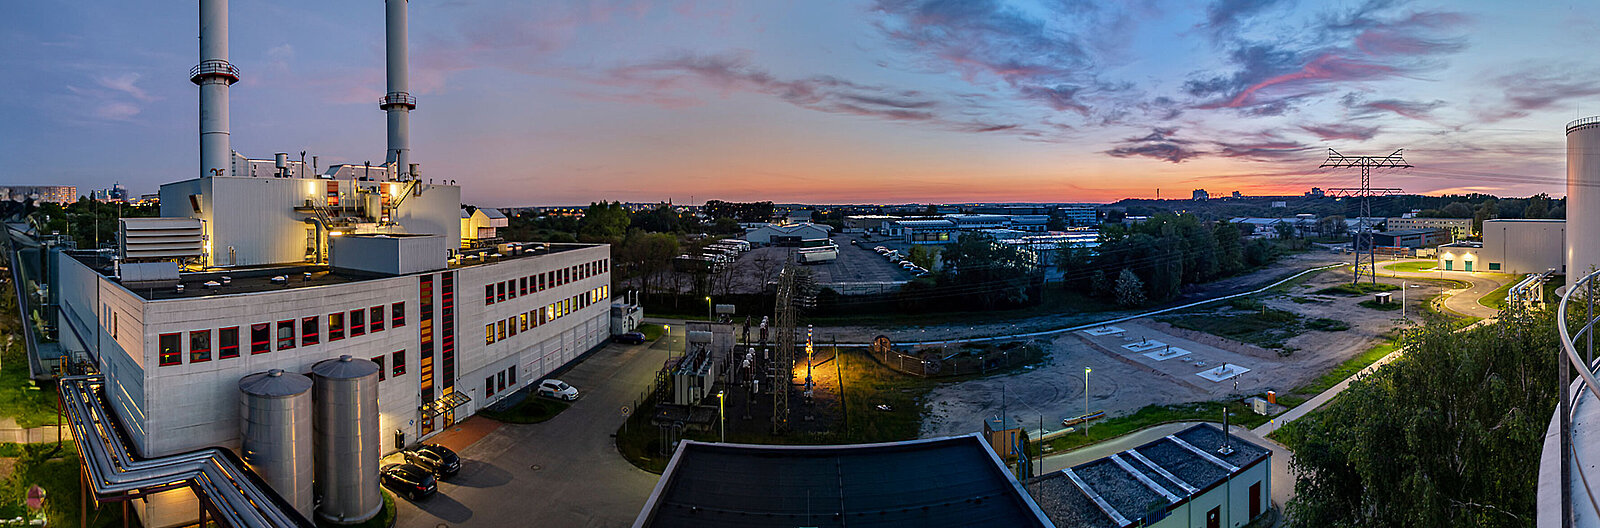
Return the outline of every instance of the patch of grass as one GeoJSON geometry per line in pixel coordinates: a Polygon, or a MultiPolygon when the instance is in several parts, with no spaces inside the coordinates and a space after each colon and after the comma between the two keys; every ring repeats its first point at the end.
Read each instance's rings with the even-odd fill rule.
{"type": "Polygon", "coordinates": [[[1381,283],[1345,283],[1334,286],[1325,288],[1317,293],[1326,294],[1351,295],[1364,295],[1370,293],[1382,292],[1399,290],[1400,286],[1391,284],[1381,283]]]}
{"type": "MultiPolygon", "coordinates": [[[[58,450],[55,443],[25,445],[16,450],[17,462],[12,475],[0,483],[0,518],[9,519],[27,515],[26,496],[29,487],[37,485],[47,491],[43,511],[51,526],[79,527],[80,465],[74,445],[71,441],[62,443],[58,450]]],[[[99,509],[91,509],[88,515],[88,527],[95,528],[121,525],[121,508],[113,503],[102,503],[99,509]]]]}
{"type": "Polygon", "coordinates": [[[1229,410],[1231,424],[1252,428],[1267,422],[1270,417],[1255,414],[1245,403],[1234,401],[1227,402],[1209,401],[1171,405],[1148,405],[1131,414],[1091,423],[1086,434],[1080,430],[1051,439],[1049,444],[1054,451],[1058,453],[1097,443],[1160,424],[1181,421],[1205,421],[1221,423],[1224,406],[1229,410]]]}
{"type": "Polygon", "coordinates": [[[1371,309],[1383,311],[1393,311],[1400,310],[1402,306],[1401,303],[1397,302],[1380,303],[1372,299],[1370,299],[1356,303],[1360,306],[1371,309]]]}
{"type": "MultiPolygon", "coordinates": [[[[916,439],[926,410],[926,394],[943,382],[899,374],[881,365],[863,351],[849,349],[838,355],[838,368],[843,378],[842,401],[843,419],[840,429],[819,433],[791,433],[773,436],[766,427],[756,427],[760,432],[734,426],[734,417],[730,416],[727,442],[756,444],[799,445],[885,442],[916,439]],[[878,410],[877,405],[888,405],[889,411],[878,410]]],[[[644,470],[660,474],[672,455],[660,455],[660,430],[647,421],[654,412],[653,403],[645,403],[633,412],[635,419],[617,430],[616,447],[629,462],[644,470]]],[[[682,438],[691,440],[718,441],[721,431],[714,431],[686,432],[682,438]]],[[[800,419],[799,403],[791,399],[793,419],[800,419]]]]}
{"type": "MultiPolygon", "coordinates": [[[[1295,388],[1291,392],[1309,397],[1320,393],[1332,387],[1347,378],[1357,373],[1398,348],[1400,344],[1398,338],[1392,338],[1371,348],[1345,361],[1330,371],[1307,383],[1295,388]]],[[[1285,396],[1279,396],[1280,403],[1284,402],[1285,396]]]]}
{"type": "Polygon", "coordinates": [[[1506,282],[1496,289],[1478,299],[1478,303],[1484,306],[1498,310],[1503,310],[1510,288],[1515,286],[1516,282],[1520,280],[1520,276],[1516,276],[1506,282]]]}
{"type": "Polygon", "coordinates": [[[1316,318],[1306,322],[1306,327],[1313,330],[1325,331],[1329,332],[1336,331],[1343,331],[1352,328],[1347,322],[1329,318],[1316,318]]]}
{"type": "Polygon", "coordinates": [[[1289,299],[1298,304],[1321,303],[1326,303],[1327,301],[1306,297],[1300,296],[1293,296],[1289,299]]]}
{"type": "Polygon", "coordinates": [[[20,427],[26,428],[57,424],[56,399],[56,392],[53,382],[37,383],[30,379],[22,340],[19,336],[15,343],[7,347],[0,355],[0,416],[15,418],[20,427]]]}
{"type": "Polygon", "coordinates": [[[1283,348],[1288,339],[1298,334],[1303,325],[1303,318],[1292,312],[1264,307],[1257,301],[1246,299],[1235,299],[1235,306],[1258,306],[1255,310],[1212,313],[1201,313],[1159,318],[1158,320],[1178,327],[1207,333],[1267,348],[1283,348]]]}
{"type": "Polygon", "coordinates": [[[500,422],[526,424],[540,423],[551,419],[563,411],[570,407],[570,403],[540,396],[530,393],[520,402],[508,409],[502,410],[488,410],[480,411],[480,415],[500,422]]]}
{"type": "Polygon", "coordinates": [[[1404,261],[1382,266],[1381,269],[1390,271],[1401,272],[1418,272],[1433,271],[1437,265],[1437,261],[1404,261]]]}
{"type": "Polygon", "coordinates": [[[659,324],[642,324],[635,330],[644,334],[646,341],[653,341],[660,338],[663,333],[663,327],[659,324]]]}

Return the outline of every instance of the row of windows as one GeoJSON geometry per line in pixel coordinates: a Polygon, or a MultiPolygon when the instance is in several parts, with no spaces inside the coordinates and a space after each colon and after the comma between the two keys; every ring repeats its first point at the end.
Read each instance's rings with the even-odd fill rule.
{"type": "Polygon", "coordinates": [[[603,285],[576,296],[553,303],[531,311],[513,315],[507,319],[486,324],[486,345],[515,336],[520,331],[525,331],[553,321],[595,303],[609,298],[609,285],[603,285]]]}
{"type": "Polygon", "coordinates": [[[594,276],[609,271],[609,259],[602,259],[561,269],[485,285],[485,306],[512,299],[520,295],[526,295],[594,276]]]}
{"type": "Polygon", "coordinates": [[[485,398],[492,396],[498,391],[504,391],[508,385],[514,388],[517,383],[517,377],[515,365],[485,378],[485,398]]]}
{"type": "MultiPolygon", "coordinates": [[[[343,340],[347,334],[352,337],[383,331],[386,325],[385,306],[379,306],[327,315],[327,342],[343,340]]],[[[274,323],[267,322],[251,324],[249,330],[249,347],[252,355],[272,352],[274,340],[278,351],[295,349],[297,336],[295,319],[276,321],[276,332],[274,337],[274,323]]],[[[173,366],[183,364],[182,333],[169,333],[158,336],[158,361],[160,366],[173,366]]],[[[189,331],[189,363],[200,363],[212,360],[212,329],[189,331]]],[[[240,353],[240,326],[216,329],[216,358],[227,359],[238,357],[240,353]]],[[[315,345],[321,341],[321,316],[309,316],[300,319],[298,339],[301,346],[315,345]]],[[[406,323],[404,302],[397,302],[390,305],[387,318],[389,327],[402,328],[406,323]]]]}

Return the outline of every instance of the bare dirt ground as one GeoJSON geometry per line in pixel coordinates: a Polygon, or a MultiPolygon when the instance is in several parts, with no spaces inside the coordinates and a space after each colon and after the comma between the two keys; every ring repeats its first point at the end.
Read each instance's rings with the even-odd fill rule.
{"type": "MultiPolygon", "coordinates": [[[[1047,429],[1059,429],[1061,419],[1085,413],[1084,368],[1090,368],[1088,410],[1122,416],[1147,405],[1217,400],[1236,395],[1261,394],[1268,390],[1283,392],[1312,380],[1381,341],[1383,334],[1398,325],[1399,311],[1380,311],[1356,305],[1371,296],[1317,295],[1316,291],[1352,280],[1347,269],[1335,267],[1283,292],[1253,296],[1268,307],[1289,311],[1305,317],[1338,319],[1351,325],[1348,330],[1326,332],[1306,330],[1285,343],[1295,352],[1286,357],[1272,350],[1162,323],[1147,318],[1116,324],[1124,333],[1095,337],[1082,330],[1053,339],[1052,357],[1047,363],[1027,372],[942,385],[928,395],[930,412],[921,429],[924,437],[958,434],[981,430],[983,419],[998,415],[1004,406],[1007,414],[1032,427],[1041,421],[1047,429]],[[1189,351],[1190,355],[1158,361],[1123,346],[1153,340],[1189,351]],[[1225,363],[1251,369],[1235,378],[1215,383],[1197,374],[1225,363]]],[[[1408,289],[1408,316],[1418,320],[1421,304],[1446,288],[1433,282],[1408,289]]],[[[1231,310],[1225,305],[1185,313],[1200,314],[1231,310]]],[[[1241,281],[1240,288],[1254,288],[1266,282],[1241,281]]],[[[1400,279],[1380,279],[1398,284],[1400,279]]]]}
{"type": "MultiPolygon", "coordinates": [[[[907,342],[1026,333],[1063,328],[1145,311],[1160,307],[1154,306],[1133,311],[1090,312],[1061,313],[1010,320],[962,325],[939,324],[921,325],[852,325],[818,328],[819,331],[842,342],[867,342],[878,335],[885,335],[895,342],[907,342]]],[[[1323,252],[1309,252],[1285,257],[1273,264],[1254,272],[1187,288],[1179,298],[1167,305],[1177,305],[1258,288],[1305,269],[1347,261],[1349,257],[1323,252]]]]}

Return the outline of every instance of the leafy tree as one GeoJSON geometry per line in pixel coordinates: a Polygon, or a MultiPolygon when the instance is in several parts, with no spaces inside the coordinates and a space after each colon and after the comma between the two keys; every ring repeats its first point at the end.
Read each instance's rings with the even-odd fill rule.
{"type": "Polygon", "coordinates": [[[599,202],[590,204],[579,224],[578,233],[583,240],[616,244],[622,241],[627,232],[630,221],[627,210],[617,202],[599,202]]]}
{"type": "Polygon", "coordinates": [[[938,254],[940,250],[936,247],[931,247],[919,244],[911,247],[909,254],[909,260],[914,264],[925,269],[933,269],[938,254]]]}
{"type": "Polygon", "coordinates": [[[1243,237],[1240,231],[1240,227],[1232,224],[1220,223],[1213,230],[1217,243],[1218,266],[1220,275],[1230,275],[1239,272],[1245,268],[1243,250],[1243,237]]]}
{"type": "Polygon", "coordinates": [[[1124,268],[1121,272],[1115,286],[1115,294],[1118,304],[1129,307],[1140,306],[1146,302],[1146,298],[1143,283],[1130,269],[1124,268]]]}
{"type": "Polygon", "coordinates": [[[1472,218],[1474,214],[1472,206],[1464,202],[1453,202],[1448,205],[1439,211],[1442,217],[1451,218],[1472,218]]]}
{"type": "Polygon", "coordinates": [[[1520,527],[1533,525],[1538,467],[1528,457],[1539,452],[1556,400],[1556,335],[1552,312],[1509,316],[1470,330],[1457,332],[1454,326],[1437,321],[1406,337],[1408,348],[1402,357],[1354,383],[1330,404],[1283,429],[1283,439],[1295,454],[1290,465],[1298,476],[1295,497],[1287,506],[1296,526],[1352,527],[1357,526],[1420,527],[1447,526],[1520,527]]]}
{"type": "Polygon", "coordinates": [[[1103,270],[1098,269],[1093,271],[1089,278],[1088,285],[1090,295],[1096,297],[1105,297],[1111,294],[1113,290],[1113,284],[1108,278],[1103,270]]]}
{"type": "Polygon", "coordinates": [[[1549,211],[1549,198],[1547,194],[1542,193],[1529,199],[1527,207],[1523,211],[1522,217],[1532,219],[1547,218],[1549,211]]]}
{"type": "Polygon", "coordinates": [[[1472,216],[1473,220],[1473,232],[1481,232],[1482,224],[1486,219],[1493,219],[1498,217],[1498,209],[1496,200],[1491,199],[1483,202],[1476,210],[1472,216]]]}
{"type": "Polygon", "coordinates": [[[1012,245],[997,243],[993,237],[982,233],[968,233],[942,251],[941,258],[944,264],[944,271],[941,275],[941,285],[972,292],[964,297],[987,309],[1003,305],[1021,305],[1036,301],[1038,297],[1033,290],[1042,280],[1032,254],[1012,245]]]}

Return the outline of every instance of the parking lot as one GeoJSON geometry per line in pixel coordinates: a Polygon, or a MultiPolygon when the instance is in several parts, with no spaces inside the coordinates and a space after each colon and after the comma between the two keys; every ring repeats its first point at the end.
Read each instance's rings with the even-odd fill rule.
{"type": "MultiPolygon", "coordinates": [[[[415,503],[397,498],[399,528],[433,528],[453,526],[626,526],[632,522],[657,480],[657,476],[636,468],[617,454],[612,435],[624,420],[620,408],[631,403],[652,378],[665,356],[665,340],[649,345],[609,344],[559,376],[585,393],[573,406],[547,422],[536,424],[476,424],[489,430],[457,450],[463,460],[460,475],[440,482],[436,496],[415,503]]],[[[463,429],[486,419],[479,417],[462,424],[463,429]]]]}
{"type": "MultiPolygon", "coordinates": [[[[863,242],[859,246],[850,244],[851,236],[837,235],[832,238],[839,247],[839,256],[835,261],[803,265],[819,283],[863,283],[905,281],[913,278],[911,273],[888,261],[871,249],[879,243],[863,242]]],[[[755,293],[763,290],[765,282],[775,280],[783,266],[794,263],[797,247],[760,247],[742,254],[729,270],[730,291],[734,293],[755,293]]]]}

